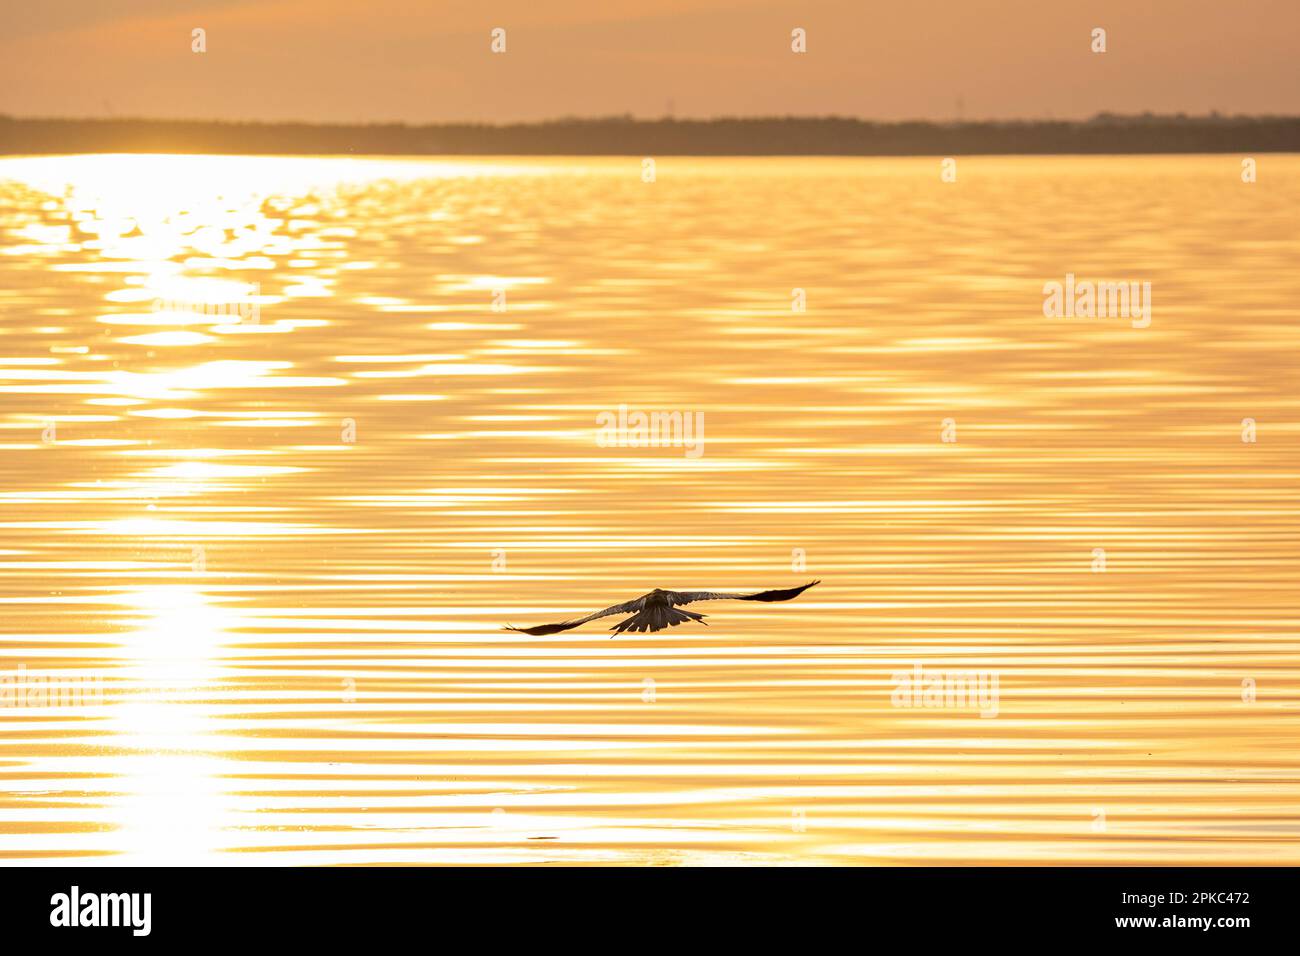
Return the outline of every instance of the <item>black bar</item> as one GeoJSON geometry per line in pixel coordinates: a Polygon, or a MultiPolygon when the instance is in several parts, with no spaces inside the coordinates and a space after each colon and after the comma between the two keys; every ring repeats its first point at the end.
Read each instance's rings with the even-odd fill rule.
{"type": "Polygon", "coordinates": [[[804,932],[807,945],[837,934],[853,949],[872,950],[894,935],[914,940],[921,953],[938,943],[978,946],[1008,943],[1074,944],[1082,940],[1130,941],[1136,947],[1201,939],[1217,948],[1293,938],[1298,870],[1287,868],[1040,868],[781,869],[369,868],[295,869],[257,868],[129,869],[102,868],[2,870],[4,924],[8,941],[31,940],[40,945],[108,941],[131,944],[371,944],[382,938],[426,939],[433,950],[468,948],[457,939],[497,946],[510,937],[532,947],[568,946],[584,938],[612,947],[638,942],[666,947],[705,941],[771,943],[778,937],[804,932]],[[61,894],[70,903],[74,885],[86,919],[120,912],[119,926],[50,925],[61,894]],[[144,896],[99,906],[105,894],[149,894],[148,935],[144,935],[144,896]]]}

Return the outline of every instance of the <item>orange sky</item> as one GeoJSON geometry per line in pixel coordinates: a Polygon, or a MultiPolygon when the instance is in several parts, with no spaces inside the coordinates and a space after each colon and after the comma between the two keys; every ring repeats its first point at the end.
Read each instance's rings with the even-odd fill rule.
{"type": "Polygon", "coordinates": [[[627,113],[659,117],[672,101],[676,116],[835,114],[887,119],[918,118],[1085,117],[1100,111],[1300,113],[1300,0],[935,0],[768,2],[761,0],[445,0],[6,0],[0,36],[0,112],[23,116],[129,116],[346,121],[505,121],[627,113]],[[1090,53],[1090,30],[1097,25],[1108,29],[1108,53],[1090,53]],[[507,29],[507,53],[491,54],[489,32],[499,26],[507,29]],[[808,53],[790,53],[790,30],[807,29],[808,53]],[[208,53],[190,52],[190,30],[207,29],[208,53]]]}

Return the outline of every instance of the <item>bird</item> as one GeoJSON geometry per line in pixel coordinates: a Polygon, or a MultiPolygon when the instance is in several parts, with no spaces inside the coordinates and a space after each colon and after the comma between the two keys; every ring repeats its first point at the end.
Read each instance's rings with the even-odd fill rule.
{"type": "Polygon", "coordinates": [[[518,628],[508,625],[503,629],[535,636],[548,635],[575,628],[598,618],[625,613],[634,615],[609,628],[617,634],[628,630],[652,632],[677,625],[687,620],[703,622],[704,614],[679,609],[680,605],[701,601],[720,600],[736,600],[770,602],[789,601],[821,581],[816,580],[795,588],[767,590],[749,594],[703,591],[676,592],[657,588],[635,599],[600,610],[581,618],[527,628],[518,628]]]}

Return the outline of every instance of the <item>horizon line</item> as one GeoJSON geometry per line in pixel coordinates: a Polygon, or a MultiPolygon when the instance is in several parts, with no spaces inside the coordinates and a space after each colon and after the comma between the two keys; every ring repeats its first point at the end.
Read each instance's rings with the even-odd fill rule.
{"type": "Polygon", "coordinates": [[[1167,154],[1251,152],[1300,153],[1300,116],[1279,116],[1158,114],[1149,111],[1137,114],[1099,113],[1085,120],[953,120],[875,121],[843,116],[791,116],[639,119],[629,114],[502,124],[472,123],[315,123],[299,121],[159,119],[116,117],[82,118],[18,118],[0,115],[0,155],[156,153],[244,155],[564,155],[797,156],[1167,154]]]}
{"type": "Polygon", "coordinates": [[[0,110],[0,121],[21,122],[120,122],[187,123],[272,126],[355,127],[470,127],[496,129],[589,123],[692,124],[763,122],[836,122],[880,126],[960,126],[1038,124],[1087,124],[1117,120],[1225,122],[1238,121],[1300,121],[1300,113],[1224,113],[1214,109],[1204,113],[1142,111],[1125,113],[1103,110],[1086,117],[1064,118],[1040,116],[928,119],[924,118],[880,119],[837,113],[807,114],[716,114],[708,117],[665,115],[655,116],[638,116],[630,112],[586,115],[567,114],[544,119],[503,121],[477,120],[321,120],[299,119],[233,119],[191,116],[185,117],[166,117],[128,114],[99,116],[20,115],[0,110]]]}

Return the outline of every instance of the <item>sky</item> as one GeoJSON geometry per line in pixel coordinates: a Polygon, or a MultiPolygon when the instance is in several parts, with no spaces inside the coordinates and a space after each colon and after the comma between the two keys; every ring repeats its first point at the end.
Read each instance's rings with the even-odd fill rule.
{"type": "Polygon", "coordinates": [[[754,0],[240,0],[3,0],[0,16],[0,113],[18,116],[195,118],[240,120],[515,122],[574,116],[846,115],[872,119],[1084,118],[1102,112],[1300,114],[1300,0],[809,0],[779,3],[754,0]],[[791,52],[791,30],[805,29],[807,53],[791,52]],[[1106,29],[1106,53],[1091,52],[1093,28],[1106,29]],[[191,52],[193,29],[206,30],[206,53],[191,52]],[[491,31],[505,29],[505,53],[493,53],[491,31]]]}

